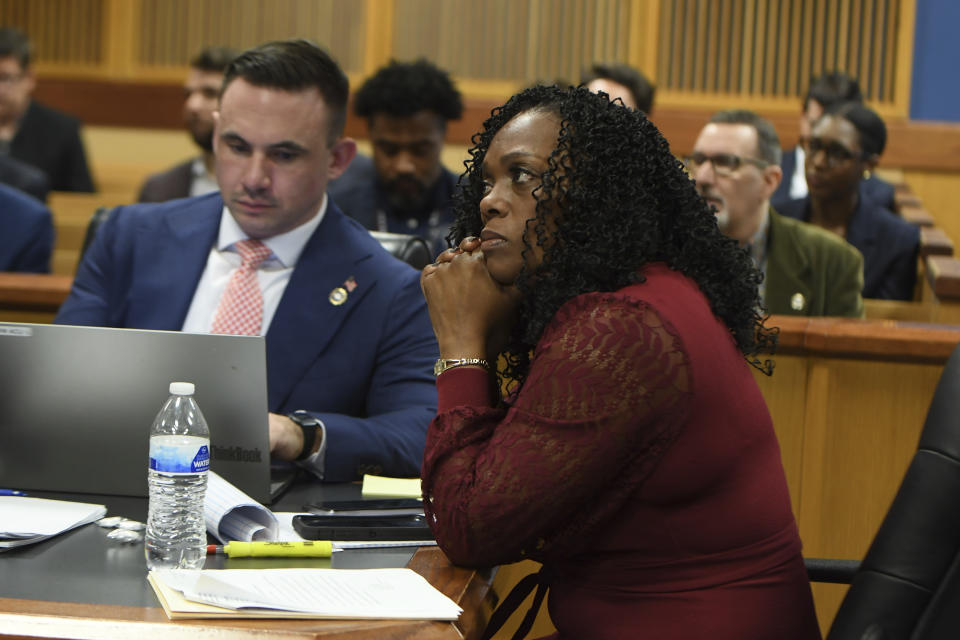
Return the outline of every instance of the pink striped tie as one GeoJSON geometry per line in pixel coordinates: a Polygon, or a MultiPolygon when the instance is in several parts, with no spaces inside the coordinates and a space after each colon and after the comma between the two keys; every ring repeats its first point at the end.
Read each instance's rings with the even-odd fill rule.
{"type": "Polygon", "coordinates": [[[268,247],[258,240],[247,239],[237,242],[235,246],[242,260],[241,265],[234,271],[220,300],[212,327],[212,333],[242,335],[259,335],[263,317],[263,301],[257,277],[257,270],[263,261],[273,254],[268,247]]]}

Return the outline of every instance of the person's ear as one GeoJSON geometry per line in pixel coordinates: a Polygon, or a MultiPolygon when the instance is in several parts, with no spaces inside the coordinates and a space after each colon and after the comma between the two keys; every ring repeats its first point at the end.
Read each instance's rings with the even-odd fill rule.
{"type": "Polygon", "coordinates": [[[780,183],[783,177],[783,173],[781,167],[775,164],[771,164],[763,169],[763,179],[765,187],[765,198],[768,199],[773,195],[780,183]]]}
{"type": "Polygon", "coordinates": [[[871,172],[875,170],[879,162],[880,155],[876,154],[869,154],[863,161],[865,168],[865,172],[871,172]]]}
{"type": "Polygon", "coordinates": [[[345,171],[357,153],[357,144],[352,138],[346,137],[341,137],[333,146],[331,150],[331,157],[328,169],[328,179],[335,179],[341,176],[345,171]]]}

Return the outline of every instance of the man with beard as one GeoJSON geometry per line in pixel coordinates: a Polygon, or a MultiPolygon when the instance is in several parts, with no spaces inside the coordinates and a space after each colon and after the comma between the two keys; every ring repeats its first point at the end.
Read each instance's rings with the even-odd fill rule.
{"type": "Polygon", "coordinates": [[[183,109],[184,121],[193,139],[202,151],[201,155],[178,165],[166,171],[148,177],[141,189],[138,198],[138,202],[160,202],[173,199],[206,194],[219,190],[214,174],[213,131],[213,114],[217,107],[224,71],[236,55],[235,51],[222,47],[210,47],[200,52],[190,63],[191,67],[184,85],[185,99],[183,109]]]}
{"type": "Polygon", "coordinates": [[[446,72],[422,59],[412,63],[391,62],[363,84],[354,97],[354,113],[367,120],[374,158],[358,156],[343,175],[329,184],[329,194],[343,211],[369,229],[417,235],[425,239],[435,255],[447,247],[445,237],[452,222],[451,200],[457,184],[457,177],[440,163],[447,121],[459,119],[462,113],[462,98],[446,72]]]}
{"type": "MultiPolygon", "coordinates": [[[[1,27],[0,32],[0,153],[39,170],[47,180],[38,182],[36,176],[11,180],[11,184],[23,189],[25,180],[35,185],[43,185],[29,190],[36,195],[43,195],[46,189],[59,191],[94,192],[94,186],[87,163],[85,150],[80,133],[80,124],[75,118],[34,101],[31,97],[36,85],[36,78],[31,65],[32,49],[30,41],[24,33],[12,27],[1,27]]],[[[25,172],[14,169],[19,175],[25,172]]]]}
{"type": "Polygon", "coordinates": [[[837,236],[817,227],[782,216],[770,206],[770,198],[782,178],[779,139],[771,123],[746,109],[717,112],[697,137],[692,154],[684,159],[699,192],[715,209],[720,230],[746,248],[765,277],[759,290],[767,313],[787,315],[863,317],[863,259],[859,251],[837,236]]]}

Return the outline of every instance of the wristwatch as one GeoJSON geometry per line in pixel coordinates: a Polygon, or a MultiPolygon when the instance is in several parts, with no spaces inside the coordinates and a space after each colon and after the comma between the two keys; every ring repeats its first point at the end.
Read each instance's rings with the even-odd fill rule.
{"type": "Polygon", "coordinates": [[[487,360],[480,358],[443,359],[442,359],[436,361],[434,368],[434,375],[438,376],[445,371],[449,369],[462,366],[475,365],[480,366],[489,371],[490,368],[487,360]]]}
{"type": "Polygon", "coordinates": [[[296,460],[303,460],[312,455],[318,432],[323,423],[320,420],[305,410],[298,410],[288,414],[289,418],[302,429],[304,445],[302,450],[296,460]]]}

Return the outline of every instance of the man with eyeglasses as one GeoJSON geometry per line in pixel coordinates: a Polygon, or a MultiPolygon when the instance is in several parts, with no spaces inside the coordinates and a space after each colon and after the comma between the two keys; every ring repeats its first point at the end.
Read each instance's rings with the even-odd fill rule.
{"type": "Polygon", "coordinates": [[[770,205],[770,197],[781,180],[779,140],[772,124],[753,112],[742,110],[717,112],[698,136],[692,153],[685,162],[699,192],[715,209],[720,229],[747,250],[765,276],[761,286],[761,298],[768,313],[790,315],[863,317],[863,261],[859,252],[840,238],[817,227],[781,216],[770,205]]]}
{"type": "Polygon", "coordinates": [[[43,171],[48,178],[50,190],[59,191],[94,192],[94,186],[87,164],[85,151],[80,135],[80,124],[76,119],[30,100],[37,81],[30,66],[31,56],[31,44],[25,34],[12,27],[0,27],[0,152],[43,171]]]}

